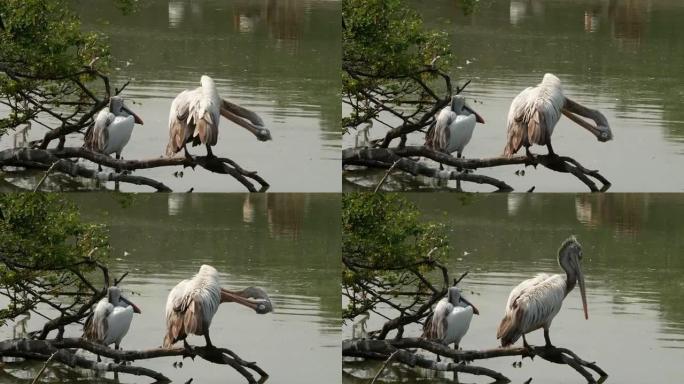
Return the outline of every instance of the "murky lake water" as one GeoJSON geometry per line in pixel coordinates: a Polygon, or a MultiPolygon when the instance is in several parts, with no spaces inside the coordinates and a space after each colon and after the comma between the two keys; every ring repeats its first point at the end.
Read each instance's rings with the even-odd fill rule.
{"type": "MultiPolygon", "coordinates": [[[[145,349],[160,346],[164,336],[164,311],[167,293],[181,280],[193,276],[203,263],[211,264],[221,273],[220,282],[230,290],[253,285],[261,286],[269,293],[275,308],[273,313],[259,315],[240,305],[222,304],[213,320],[211,337],[215,345],[230,348],[247,361],[256,361],[270,376],[269,383],[340,383],[340,317],[339,275],[340,245],[339,195],[275,194],[249,196],[244,194],[217,195],[187,194],[120,196],[97,194],[69,194],[69,198],[77,203],[87,221],[105,223],[110,227],[112,253],[116,260],[115,275],[131,271],[121,286],[143,313],[136,316],[121,346],[126,349],[145,349]]],[[[156,370],[181,383],[193,378],[195,383],[241,383],[245,380],[229,367],[210,364],[200,359],[193,361],[186,359],[181,370],[171,366],[179,358],[162,358],[133,363],[156,370]]],[[[144,379],[120,374],[122,383],[150,382],[144,379]]],[[[12,325],[0,328],[0,339],[11,337],[12,325]]],[[[24,377],[31,378],[42,364],[32,364],[24,377]]],[[[34,315],[29,322],[29,329],[34,329],[43,322],[34,315]]],[[[61,382],[76,382],[79,378],[65,372],[61,382]]],[[[204,338],[192,336],[189,342],[194,345],[204,345],[204,338]]],[[[80,328],[67,330],[67,336],[80,336],[80,328]]],[[[0,377],[0,383],[12,382],[7,375],[0,377]]]]}
{"type": "MultiPolygon", "coordinates": [[[[553,147],[558,153],[571,156],[590,169],[599,169],[613,184],[611,191],[620,192],[664,191],[684,191],[684,111],[681,107],[684,97],[684,29],[678,27],[684,13],[684,2],[673,0],[529,0],[481,1],[477,13],[465,17],[457,1],[445,0],[428,2],[412,1],[412,6],[419,11],[428,27],[449,32],[455,59],[450,74],[461,83],[473,79],[465,92],[471,106],[484,117],[487,125],[478,125],[463,156],[471,158],[496,156],[502,153],[506,140],[506,119],[510,102],[521,91],[540,82],[545,72],[555,73],[562,81],[566,94],[574,100],[604,113],[609,121],[615,137],[612,142],[600,143],[592,135],[566,118],[561,119],[553,135],[553,147]]],[[[538,191],[587,191],[586,187],[574,177],[540,168],[527,168],[524,178],[513,174],[522,166],[507,166],[480,170],[476,172],[502,179],[521,192],[535,185],[538,191]]],[[[426,184],[396,177],[397,185],[387,184],[394,189],[419,189],[426,184]]],[[[373,186],[383,173],[369,172],[373,186]]],[[[493,188],[464,185],[465,190],[489,190],[493,188]]],[[[532,152],[546,153],[546,148],[533,147],[532,152]]],[[[353,138],[345,138],[344,147],[353,145],[353,138]]],[[[422,135],[416,135],[413,143],[422,144],[422,135]]],[[[372,137],[382,134],[379,128],[372,137]]]]}
{"type": "MultiPolygon", "coordinates": [[[[418,204],[426,219],[445,223],[448,227],[452,253],[449,260],[450,274],[457,276],[466,270],[471,272],[461,284],[468,297],[480,309],[480,315],[473,318],[469,331],[460,343],[463,349],[483,349],[497,347],[496,330],[503,315],[506,301],[512,287],[540,272],[561,273],[557,263],[557,250],[561,242],[571,234],[576,234],[584,250],[583,268],[587,284],[589,319],[584,320],[578,289],[569,294],[551,327],[550,336],[555,345],[569,348],[588,361],[595,361],[609,373],[608,383],[680,382],[682,378],[681,363],[684,359],[684,270],[684,223],[680,219],[684,213],[684,197],[675,195],[561,195],[545,194],[481,195],[470,199],[464,204],[456,195],[412,194],[409,198],[418,204]]],[[[533,362],[525,358],[522,368],[513,368],[512,363],[520,359],[506,357],[479,361],[481,365],[502,372],[515,383],[521,383],[532,377],[534,383],[583,383],[583,378],[569,367],[552,364],[537,358],[533,362]]],[[[426,380],[434,374],[407,369],[391,373],[402,377],[404,383],[425,382],[445,382],[449,380],[426,380]]],[[[380,364],[345,364],[345,369],[373,377],[380,364]]],[[[534,331],[527,340],[532,344],[543,345],[543,332],[534,331]]],[[[488,381],[463,374],[458,378],[465,383],[488,381]]],[[[366,382],[345,374],[342,381],[349,384],[366,382]]],[[[420,335],[418,328],[405,331],[406,336],[420,335]]],[[[372,317],[368,329],[375,329],[380,322],[372,317]]],[[[351,327],[346,325],[343,336],[350,337],[351,327]]]]}
{"type": "MultiPolygon", "coordinates": [[[[140,2],[138,12],[124,16],[107,0],[73,1],[86,29],[97,30],[108,36],[111,44],[115,70],[112,85],[120,86],[130,79],[132,84],[123,92],[133,110],[141,116],[146,125],[136,127],[122,155],[128,159],[146,159],[162,156],[168,139],[168,118],[171,101],[182,90],[198,87],[201,74],[213,76],[221,96],[257,112],[271,132],[273,141],[260,142],[246,130],[225,119],[221,120],[219,140],[213,153],[231,158],[248,170],[255,170],[271,184],[270,191],[289,191],[332,192],[340,190],[339,75],[341,55],[340,2],[320,0],[237,1],[205,0],[186,1],[158,0],[140,2]]],[[[196,191],[244,191],[244,187],[230,177],[213,174],[207,171],[186,169],[181,180],[173,176],[174,168],[159,168],[151,170],[139,170],[136,174],[156,178],[179,192],[194,187],[196,191]]],[[[45,132],[34,127],[30,139],[40,139],[45,132]]],[[[76,134],[68,143],[73,146],[82,144],[82,136],[76,134]]],[[[13,141],[8,136],[0,142],[0,148],[8,148],[13,141]]],[[[124,190],[150,191],[148,187],[122,186],[124,190]]],[[[204,147],[191,148],[191,153],[204,155],[204,147]]]]}

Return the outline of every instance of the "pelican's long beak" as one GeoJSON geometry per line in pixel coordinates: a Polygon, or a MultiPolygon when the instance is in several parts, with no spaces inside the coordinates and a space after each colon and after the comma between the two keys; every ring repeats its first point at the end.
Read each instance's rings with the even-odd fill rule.
{"type": "Polygon", "coordinates": [[[578,279],[581,297],[585,319],[588,319],[588,309],[586,296],[585,285],[584,276],[578,262],[578,279]]]}
{"type": "Polygon", "coordinates": [[[244,290],[236,292],[227,290],[221,287],[221,302],[234,302],[246,306],[250,308],[259,314],[265,314],[273,311],[273,307],[269,297],[264,291],[258,288],[251,287],[244,290]],[[246,297],[253,297],[257,300],[252,300],[246,297]]]}
{"type": "Polygon", "coordinates": [[[460,300],[473,308],[473,312],[474,314],[479,315],[479,310],[470,302],[462,296],[461,295],[460,300]]]}
{"type": "Polygon", "coordinates": [[[142,124],[144,124],[141,118],[127,107],[128,106],[123,106],[122,109],[128,113],[130,115],[134,117],[134,120],[136,124],[144,125],[142,124]]]}
{"type": "Polygon", "coordinates": [[[476,122],[478,123],[485,124],[485,122],[483,118],[476,112],[471,108],[467,106],[464,106],[464,110],[465,109],[470,112],[476,116],[476,122]]]}
{"type": "Polygon", "coordinates": [[[136,313],[141,314],[141,310],[133,303],[127,299],[122,296],[121,295],[120,300],[129,305],[133,307],[134,313],[136,313]]]}
{"type": "Polygon", "coordinates": [[[604,142],[612,140],[613,136],[608,122],[604,115],[598,111],[583,106],[566,97],[565,103],[562,109],[563,114],[570,119],[593,134],[599,141],[604,142]],[[579,116],[584,116],[593,120],[597,125],[592,125],[579,116]]]}
{"type": "Polygon", "coordinates": [[[220,110],[221,115],[228,119],[245,128],[257,137],[258,141],[267,141],[272,139],[270,131],[263,126],[263,122],[257,114],[245,108],[226,100],[222,100],[222,104],[220,110]]]}

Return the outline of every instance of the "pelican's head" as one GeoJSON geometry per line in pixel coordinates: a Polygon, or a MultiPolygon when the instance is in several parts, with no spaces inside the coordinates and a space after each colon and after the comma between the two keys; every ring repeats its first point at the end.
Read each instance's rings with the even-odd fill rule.
{"type": "Polygon", "coordinates": [[[451,108],[456,114],[463,115],[467,115],[474,114],[477,122],[483,124],[485,123],[484,119],[476,112],[468,106],[464,97],[459,95],[454,95],[456,96],[452,96],[451,103],[451,108]]]}
{"type": "Polygon", "coordinates": [[[452,305],[457,306],[465,307],[469,306],[473,308],[473,313],[479,315],[479,311],[472,303],[465,299],[458,288],[453,286],[448,289],[448,300],[452,305]]]}
{"type": "Polygon", "coordinates": [[[141,313],[140,309],[133,303],[121,295],[121,292],[119,288],[114,286],[108,288],[108,299],[109,303],[116,307],[117,306],[121,306],[130,305],[133,309],[134,313],[141,313]],[[122,305],[122,303],[125,304],[126,305],[122,305]]]}
{"type": "Polygon", "coordinates": [[[581,262],[583,255],[581,245],[574,236],[572,236],[565,240],[559,249],[558,258],[559,263],[562,269],[565,270],[568,278],[566,295],[574,286],[577,281],[579,284],[581,297],[585,319],[588,319],[588,309],[586,296],[584,276],[581,267],[581,262]]]}
{"type": "Polygon", "coordinates": [[[123,97],[119,96],[112,96],[109,102],[109,106],[110,112],[116,115],[121,115],[123,114],[133,116],[135,123],[143,125],[143,122],[139,116],[133,112],[125,105],[123,97]]]}
{"type": "Polygon", "coordinates": [[[200,81],[201,86],[204,88],[214,89],[215,87],[215,83],[213,79],[210,76],[206,75],[202,75],[200,81]]]}

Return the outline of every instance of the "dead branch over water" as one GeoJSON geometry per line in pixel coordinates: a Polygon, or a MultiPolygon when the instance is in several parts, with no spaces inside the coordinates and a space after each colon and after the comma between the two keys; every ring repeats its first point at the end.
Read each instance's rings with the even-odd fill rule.
{"type": "Polygon", "coordinates": [[[213,173],[229,175],[236,179],[250,192],[265,192],[270,185],[257,172],[245,170],[234,161],[228,158],[199,156],[166,158],[162,157],[142,160],[128,160],[118,159],[80,147],[64,147],[52,149],[26,148],[16,148],[0,151],[0,167],[9,166],[48,170],[52,167],[53,171],[60,172],[68,175],[103,181],[114,181],[132,184],[149,186],[160,192],[172,192],[168,186],[151,178],[113,171],[115,170],[132,171],[140,169],[180,166],[194,168],[199,166],[213,173]],[[71,159],[85,159],[99,165],[112,168],[112,170],[104,172],[89,168],[71,159]],[[254,185],[258,183],[259,188],[254,185]]]}
{"type": "Polygon", "coordinates": [[[589,188],[593,192],[606,192],[612,184],[596,170],[589,170],[572,157],[552,155],[535,155],[531,157],[520,155],[509,157],[504,156],[479,159],[467,158],[457,158],[450,155],[434,151],[424,146],[407,146],[392,148],[348,148],[343,150],[342,166],[362,166],[372,168],[388,169],[394,165],[394,167],[415,176],[420,175],[437,179],[456,180],[491,185],[501,192],[513,191],[512,187],[503,181],[487,176],[459,172],[455,170],[441,170],[419,162],[416,158],[427,158],[439,163],[463,169],[473,170],[508,165],[542,166],[553,171],[572,174],[589,188]]]}
{"type": "Polygon", "coordinates": [[[608,376],[596,363],[585,361],[569,349],[563,348],[530,346],[530,348],[499,348],[479,351],[471,350],[456,350],[435,342],[419,338],[402,338],[398,339],[379,340],[367,339],[347,339],[342,342],[342,352],[343,356],[377,360],[386,360],[393,354],[395,360],[412,367],[416,366],[436,371],[444,371],[461,372],[476,375],[484,375],[501,382],[511,381],[503,374],[483,367],[461,364],[468,362],[506,356],[516,356],[533,358],[537,356],[552,363],[569,365],[584,377],[588,383],[595,383],[604,381],[608,376]],[[438,362],[416,352],[417,348],[454,360],[451,362],[438,362]],[[590,370],[599,376],[596,380],[590,370]]]}
{"type": "Polygon", "coordinates": [[[195,358],[199,357],[212,363],[230,366],[238,372],[250,383],[263,383],[269,375],[254,362],[245,361],[232,351],[226,348],[193,347],[189,349],[181,348],[157,348],[145,350],[115,350],[103,345],[79,338],[44,340],[16,339],[0,341],[0,357],[11,357],[32,360],[47,361],[52,355],[54,360],[73,368],[77,367],[98,372],[115,372],[148,377],[153,379],[157,382],[172,382],[169,378],[159,372],[140,366],[127,365],[126,362],[174,356],[195,358]],[[85,350],[97,355],[113,359],[120,362],[99,362],[76,352],[80,349],[85,350]],[[258,375],[257,381],[254,374],[258,375]]]}

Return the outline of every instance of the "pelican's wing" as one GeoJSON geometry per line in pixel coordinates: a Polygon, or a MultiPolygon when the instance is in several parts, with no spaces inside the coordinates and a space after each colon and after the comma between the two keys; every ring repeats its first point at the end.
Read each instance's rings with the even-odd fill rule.
{"type": "Polygon", "coordinates": [[[199,88],[194,90],[186,90],[177,95],[173,101],[170,109],[169,120],[169,141],[166,150],[166,156],[172,156],[183,148],[183,146],[192,135],[192,130],[188,128],[189,113],[191,104],[194,103],[201,94],[199,88]]]}
{"type": "Polygon", "coordinates": [[[110,113],[109,108],[105,107],[99,112],[94,121],[94,124],[91,130],[87,134],[85,140],[86,148],[94,151],[101,152],[103,151],[108,140],[108,132],[107,128],[113,121],[115,117],[114,114],[110,113]]]}
{"type": "Polygon", "coordinates": [[[164,340],[164,347],[168,348],[169,347],[178,340],[184,338],[186,335],[185,329],[183,323],[183,318],[188,306],[190,305],[190,297],[189,293],[191,288],[190,284],[190,280],[183,280],[174,287],[168,295],[165,312],[166,316],[167,334],[164,340]]]}
{"type": "Polygon", "coordinates": [[[425,144],[434,150],[446,153],[450,137],[450,132],[449,127],[456,119],[458,115],[448,106],[441,110],[436,119],[434,129],[433,128],[429,144],[425,144]]]}
{"type": "Polygon", "coordinates": [[[508,140],[504,151],[504,155],[511,156],[517,152],[527,141],[528,129],[528,123],[530,119],[530,115],[529,111],[534,107],[534,102],[538,92],[535,87],[528,87],[517,95],[513,100],[509,109],[507,121],[508,140]]]}
{"type": "MultiPolygon", "coordinates": [[[[547,315],[554,311],[555,305],[552,301],[557,299],[554,284],[557,283],[556,278],[558,275],[553,276],[549,274],[539,274],[533,278],[524,281],[514,288],[509,296],[505,315],[501,322],[497,331],[497,339],[501,339],[504,346],[512,344],[523,334],[536,329],[543,325],[547,315]],[[549,294],[545,293],[550,290],[553,291],[549,294]]],[[[561,295],[559,303],[562,303],[565,291],[561,291],[561,295]]]]}
{"type": "Polygon", "coordinates": [[[83,337],[89,340],[100,342],[104,341],[108,328],[107,318],[113,310],[113,305],[109,303],[108,299],[105,297],[98,302],[91,315],[86,321],[83,337]]]}
{"type": "Polygon", "coordinates": [[[453,306],[448,302],[447,298],[442,298],[435,307],[432,317],[426,324],[424,327],[423,337],[427,339],[438,340],[443,340],[446,335],[447,325],[447,317],[453,308],[453,306]]]}
{"type": "Polygon", "coordinates": [[[219,98],[208,97],[204,95],[198,104],[191,105],[190,113],[195,122],[195,130],[193,136],[199,139],[200,143],[212,146],[217,143],[219,119],[220,117],[220,106],[221,102],[219,98]]]}

